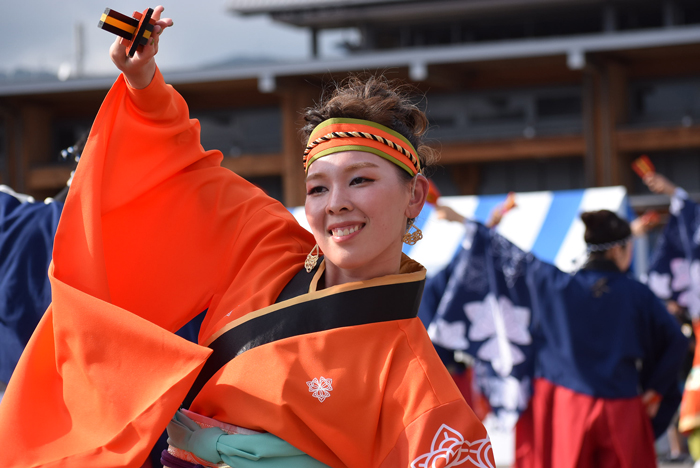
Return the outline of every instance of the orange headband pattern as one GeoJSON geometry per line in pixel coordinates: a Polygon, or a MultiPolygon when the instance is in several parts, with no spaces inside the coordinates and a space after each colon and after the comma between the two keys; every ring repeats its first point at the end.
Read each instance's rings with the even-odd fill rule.
{"type": "Polygon", "coordinates": [[[363,151],[372,153],[384,158],[404,169],[412,176],[421,172],[420,161],[412,144],[403,136],[387,127],[367,120],[344,118],[333,118],[320,123],[311,134],[303,158],[304,171],[308,172],[309,166],[318,159],[331,154],[344,151],[363,151]]]}

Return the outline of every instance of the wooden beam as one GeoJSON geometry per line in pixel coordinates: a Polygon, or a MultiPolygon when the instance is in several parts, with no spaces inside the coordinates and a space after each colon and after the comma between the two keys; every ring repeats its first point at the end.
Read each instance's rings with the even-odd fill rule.
{"type": "Polygon", "coordinates": [[[283,177],[284,205],[289,206],[302,206],[305,201],[305,176],[302,164],[302,158],[304,146],[299,135],[299,130],[303,125],[302,110],[313,105],[313,99],[318,97],[318,92],[309,87],[299,86],[282,89],[282,110],[283,150],[283,162],[281,166],[284,170],[283,177]]]}
{"type": "Polygon", "coordinates": [[[450,64],[448,68],[460,70],[464,73],[469,70],[469,79],[464,81],[459,89],[464,89],[472,91],[480,89],[494,89],[535,86],[551,86],[555,84],[580,84],[582,72],[578,70],[573,70],[568,67],[564,56],[554,56],[550,57],[538,57],[523,59],[500,60],[462,64],[450,64]]]}
{"type": "Polygon", "coordinates": [[[20,158],[17,152],[17,124],[14,115],[9,111],[0,107],[0,118],[3,124],[1,127],[4,133],[3,137],[4,147],[0,151],[4,151],[5,162],[4,167],[0,167],[0,183],[7,185],[11,187],[16,187],[17,173],[17,167],[20,158]]]}
{"type": "Polygon", "coordinates": [[[601,138],[605,145],[604,154],[608,159],[605,165],[607,173],[604,179],[604,185],[625,185],[629,191],[633,188],[629,168],[629,163],[619,150],[616,138],[616,127],[626,122],[627,118],[627,84],[626,69],[619,63],[611,61],[606,64],[605,72],[606,78],[606,99],[608,116],[607,121],[608,125],[605,129],[605,138],[601,138]]]}
{"type": "Polygon", "coordinates": [[[584,96],[584,133],[586,137],[586,185],[594,186],[624,185],[631,189],[627,157],[620,152],[617,143],[616,127],[626,121],[627,95],[627,69],[617,61],[603,57],[593,57],[585,71],[583,83],[584,96]]]}
{"type": "Polygon", "coordinates": [[[473,164],[460,164],[452,165],[450,168],[453,182],[458,188],[460,195],[477,195],[480,183],[481,176],[480,165],[472,163],[473,164]]]}
{"type": "Polygon", "coordinates": [[[565,135],[563,136],[541,137],[530,139],[520,138],[514,139],[490,141],[445,143],[441,146],[437,145],[435,149],[440,153],[438,164],[450,164],[509,160],[552,157],[583,157],[585,150],[585,143],[582,135],[565,135]]]}
{"type": "Polygon", "coordinates": [[[70,176],[72,166],[68,165],[64,166],[54,165],[52,166],[46,166],[31,168],[28,172],[26,179],[27,183],[27,188],[29,191],[48,190],[56,190],[65,186],[70,176]]]}
{"type": "Polygon", "coordinates": [[[621,129],[617,130],[617,144],[620,151],[633,153],[672,150],[691,148],[700,148],[700,124],[688,127],[655,128],[639,129],[621,129]]]}
{"type": "Polygon", "coordinates": [[[50,110],[44,107],[36,106],[25,106],[20,110],[22,131],[21,140],[21,149],[20,176],[15,190],[23,192],[28,190],[30,168],[37,163],[45,163],[50,161],[51,125],[51,114],[50,110]]]}
{"type": "MultiPolygon", "coordinates": [[[[221,166],[229,169],[243,177],[252,177],[279,176],[283,174],[283,158],[281,154],[260,154],[258,155],[245,155],[238,157],[225,157],[222,162],[221,166]]],[[[62,188],[70,176],[71,166],[51,165],[31,168],[28,172],[27,177],[27,189],[31,191],[44,190],[53,190],[62,188]]]]}
{"type": "Polygon", "coordinates": [[[582,76],[582,105],[583,131],[585,144],[584,165],[584,180],[586,186],[591,187],[596,185],[597,164],[596,151],[596,122],[595,101],[596,79],[594,70],[589,66],[584,72],[582,76]]]}
{"type": "Polygon", "coordinates": [[[282,176],[284,172],[284,162],[282,154],[260,154],[256,155],[244,155],[236,157],[225,157],[222,162],[221,166],[231,170],[242,177],[282,176]]]}

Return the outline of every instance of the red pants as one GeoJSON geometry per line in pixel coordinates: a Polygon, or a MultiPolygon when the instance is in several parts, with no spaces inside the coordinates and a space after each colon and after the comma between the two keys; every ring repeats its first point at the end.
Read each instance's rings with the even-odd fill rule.
{"type": "Polygon", "coordinates": [[[522,415],[516,427],[515,468],[635,468],[656,467],[656,458],[653,434],[650,422],[639,397],[624,399],[611,399],[593,398],[553,384],[543,379],[537,379],[534,384],[534,392],[530,408],[522,415]]]}
{"type": "Polygon", "coordinates": [[[480,391],[474,386],[473,368],[470,367],[460,374],[451,374],[454,381],[468,404],[479,420],[483,421],[491,411],[488,401],[480,391]]]}

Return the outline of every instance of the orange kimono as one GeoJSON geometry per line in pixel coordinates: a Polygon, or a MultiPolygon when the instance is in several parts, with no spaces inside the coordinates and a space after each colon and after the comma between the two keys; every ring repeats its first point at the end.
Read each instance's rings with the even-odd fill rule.
{"type": "MultiPolygon", "coordinates": [[[[692,368],[685,384],[680,410],[680,415],[678,427],[681,433],[689,434],[700,428],[700,346],[696,345],[692,368]]],[[[700,337],[700,319],[693,322],[695,337],[700,337]]]]}
{"type": "MultiPolygon", "coordinates": [[[[314,241],[283,206],[220,165],[221,152],[201,149],[198,121],[189,119],[185,101],[157,74],[147,89],[133,90],[121,76],[107,96],[94,123],[59,225],[50,272],[53,301],[23,354],[0,406],[0,431],[4,467],[61,466],[138,467],[187,394],[212,351],[206,346],[225,332],[284,305],[275,300],[301,268],[314,241]],[[171,333],[208,308],[197,346],[171,333]]],[[[195,398],[190,410],[223,422],[275,434],[321,462],[334,467],[432,467],[434,461],[453,467],[495,467],[488,437],[439,360],[419,319],[409,318],[304,333],[246,349],[213,374],[195,398]]],[[[405,257],[400,274],[315,291],[316,275],[302,301],[350,291],[423,280],[426,270],[405,257]]]]}

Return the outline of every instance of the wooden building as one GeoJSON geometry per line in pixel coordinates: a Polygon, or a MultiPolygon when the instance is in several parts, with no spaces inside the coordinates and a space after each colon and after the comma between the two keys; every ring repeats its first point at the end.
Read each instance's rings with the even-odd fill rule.
{"type": "MultiPolygon", "coordinates": [[[[696,0],[381,0],[229,0],[228,7],[233,14],[270,15],[274,20],[312,30],[311,58],[304,61],[243,64],[164,74],[190,104],[192,116],[201,119],[203,147],[220,149],[225,153],[224,165],[256,183],[289,206],[302,204],[304,197],[299,128],[301,110],[319,98],[325,86],[355,72],[378,72],[416,85],[416,99],[426,107],[431,122],[430,137],[441,153],[440,165],[432,174],[446,195],[565,189],[624,184],[641,207],[661,201],[648,196],[629,168],[632,158],[647,153],[661,171],[691,192],[700,192],[700,3],[696,0]],[[336,31],[347,31],[344,56],[324,56],[318,44],[336,31]]],[[[58,154],[89,127],[112,80],[96,76],[65,81],[0,82],[0,182],[39,197],[51,195],[65,183],[71,165],[60,162],[58,154]]]]}

